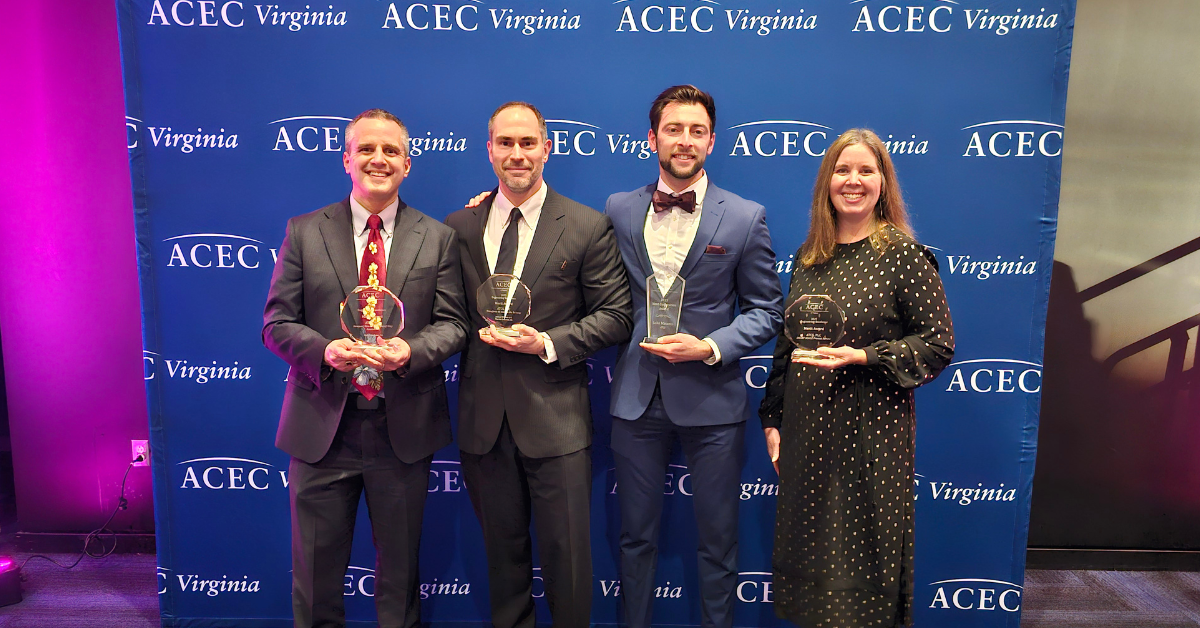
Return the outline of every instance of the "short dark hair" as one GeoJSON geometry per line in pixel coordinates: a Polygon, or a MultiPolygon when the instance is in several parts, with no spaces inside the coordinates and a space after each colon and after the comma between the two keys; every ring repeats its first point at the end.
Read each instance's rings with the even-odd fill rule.
{"type": "Polygon", "coordinates": [[[351,132],[356,123],[363,119],[376,119],[392,121],[400,127],[401,133],[401,143],[404,154],[407,158],[409,150],[409,134],[407,129],[403,122],[396,116],[390,112],[381,108],[373,108],[362,112],[353,118],[346,127],[344,134],[344,152],[348,151],[349,147],[351,132]]]}
{"type": "Polygon", "coordinates": [[[710,119],[710,127],[715,127],[716,121],[716,110],[714,97],[691,84],[669,87],[657,96],[651,106],[649,114],[651,129],[657,133],[663,110],[670,104],[698,104],[703,106],[706,110],[710,119]]]}
{"type": "Polygon", "coordinates": [[[519,101],[510,101],[499,106],[493,113],[489,119],[488,124],[488,139],[491,140],[495,120],[500,113],[510,108],[521,107],[528,109],[533,113],[538,124],[541,135],[541,141],[545,141],[548,137],[546,122],[541,112],[533,105],[527,102],[519,101]]]}

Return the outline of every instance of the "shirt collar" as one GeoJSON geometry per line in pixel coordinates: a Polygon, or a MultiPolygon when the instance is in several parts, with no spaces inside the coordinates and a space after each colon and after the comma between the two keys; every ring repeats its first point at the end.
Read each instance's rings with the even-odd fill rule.
{"type": "Polygon", "coordinates": [[[708,180],[706,171],[704,171],[699,179],[679,193],[674,192],[666,183],[660,175],[657,186],[657,190],[669,194],[673,196],[677,196],[685,192],[694,191],[696,195],[696,205],[697,209],[701,208],[705,199],[708,186],[708,180]]]}
{"type": "MultiPolygon", "coordinates": [[[[546,198],[548,187],[543,179],[538,190],[520,206],[522,216],[528,225],[536,225],[546,198]]],[[[493,210],[500,213],[504,218],[503,224],[507,225],[509,217],[514,206],[501,191],[497,191],[496,197],[492,206],[493,210]]]]}
{"type": "MultiPolygon", "coordinates": [[[[370,212],[351,195],[350,199],[353,232],[357,238],[367,230],[367,223],[370,212]]],[[[398,211],[399,197],[378,214],[382,221],[381,231],[390,238],[398,211]]]]}

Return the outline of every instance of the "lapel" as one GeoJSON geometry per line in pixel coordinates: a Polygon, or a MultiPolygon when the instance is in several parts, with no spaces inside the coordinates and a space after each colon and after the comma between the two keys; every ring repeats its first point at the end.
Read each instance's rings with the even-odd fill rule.
{"type": "Polygon", "coordinates": [[[326,220],[320,224],[320,230],[335,273],[343,290],[340,301],[353,291],[358,283],[358,266],[354,249],[351,211],[348,197],[337,205],[326,211],[326,220]]]}
{"type": "Polygon", "coordinates": [[[653,268],[647,252],[645,237],[645,226],[653,192],[658,187],[656,182],[645,187],[635,196],[633,204],[629,210],[630,214],[629,227],[631,240],[634,244],[634,250],[642,270],[642,277],[643,281],[652,274],[653,268]]]}
{"type": "Polygon", "coordinates": [[[398,296],[409,273],[413,266],[426,234],[426,227],[420,224],[420,216],[416,211],[409,207],[401,199],[393,230],[393,235],[388,258],[386,278],[386,287],[398,296]]]}
{"type": "Polygon", "coordinates": [[[701,258],[707,246],[712,242],[724,212],[726,196],[724,191],[714,185],[710,182],[706,195],[698,228],[695,238],[679,274],[686,279],[701,258]]]}
{"type": "MultiPolygon", "coordinates": [[[[416,211],[406,205],[401,198],[393,230],[393,235],[389,251],[386,276],[386,287],[394,294],[398,296],[401,292],[407,277],[414,264],[426,234],[427,229],[425,225],[420,225],[421,217],[416,211]]],[[[389,316],[390,323],[396,310],[392,310],[393,316],[389,316]]]]}
{"type": "Polygon", "coordinates": [[[543,185],[547,185],[547,193],[536,230],[530,245],[520,279],[524,283],[532,289],[543,270],[553,250],[565,229],[564,217],[566,213],[564,199],[543,181],[543,185]]]}
{"type": "Polygon", "coordinates": [[[481,282],[490,276],[484,244],[484,234],[491,207],[498,193],[498,188],[495,188],[490,196],[471,210],[476,219],[468,225],[474,230],[466,235],[466,240],[471,258],[475,265],[477,276],[481,282]]]}

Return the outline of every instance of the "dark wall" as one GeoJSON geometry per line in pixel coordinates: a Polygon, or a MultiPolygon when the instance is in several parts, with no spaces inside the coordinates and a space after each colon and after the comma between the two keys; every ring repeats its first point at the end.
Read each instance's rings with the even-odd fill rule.
{"type": "MultiPolygon", "coordinates": [[[[86,532],[100,526],[116,506],[121,479],[131,458],[130,439],[145,439],[148,431],[142,370],[140,313],[135,257],[133,218],[116,21],[115,2],[7,2],[0,26],[0,59],[4,59],[6,91],[0,105],[6,127],[0,161],[0,321],[19,526],[20,530],[86,532]]],[[[131,471],[126,493],[131,507],[116,517],[110,527],[115,530],[152,530],[153,512],[148,466],[131,471]]]]}
{"type": "Polygon", "coordinates": [[[1200,77],[1200,40],[1194,32],[1200,5],[1189,0],[1080,0],[1078,7],[1067,115],[1059,230],[1048,315],[1041,420],[1029,539],[1029,547],[1064,548],[1200,550],[1200,378],[1194,362],[1200,314],[1200,77]]]}

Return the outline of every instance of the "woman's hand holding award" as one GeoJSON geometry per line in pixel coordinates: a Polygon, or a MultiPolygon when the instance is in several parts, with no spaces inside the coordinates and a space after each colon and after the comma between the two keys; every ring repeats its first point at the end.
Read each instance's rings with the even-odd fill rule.
{"type": "MultiPolygon", "coordinates": [[[[355,349],[372,360],[378,360],[378,351],[389,349],[391,340],[398,337],[404,326],[404,306],[396,295],[381,285],[371,286],[357,286],[340,305],[340,317],[342,329],[355,341],[355,349]]],[[[368,386],[378,393],[382,388],[382,380],[379,370],[367,365],[359,365],[354,372],[354,382],[360,386],[368,386]]]]}
{"type": "Polygon", "coordinates": [[[477,311],[499,334],[511,337],[521,336],[520,332],[511,329],[514,325],[522,323],[528,318],[531,312],[531,291],[517,276],[509,274],[494,274],[481,283],[477,291],[477,311]]]}
{"type": "Polygon", "coordinates": [[[831,347],[837,344],[844,334],[846,318],[840,306],[827,295],[803,295],[785,309],[784,320],[784,330],[787,337],[795,347],[791,356],[793,363],[805,358],[817,361],[830,358],[816,351],[817,347],[831,347]]]}

